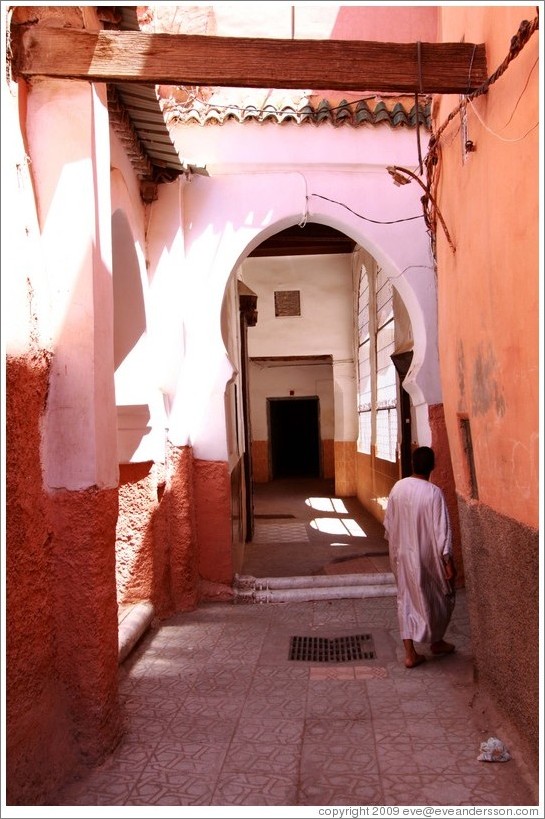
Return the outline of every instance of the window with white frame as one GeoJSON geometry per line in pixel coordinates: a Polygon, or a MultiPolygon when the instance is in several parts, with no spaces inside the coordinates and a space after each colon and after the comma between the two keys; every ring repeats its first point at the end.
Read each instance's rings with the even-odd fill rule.
{"type": "Polygon", "coordinates": [[[373,444],[378,458],[395,462],[397,455],[398,423],[397,410],[397,375],[391,356],[395,351],[395,327],[392,286],[387,276],[381,268],[362,265],[358,293],[358,406],[359,428],[358,451],[370,454],[373,444]]]}

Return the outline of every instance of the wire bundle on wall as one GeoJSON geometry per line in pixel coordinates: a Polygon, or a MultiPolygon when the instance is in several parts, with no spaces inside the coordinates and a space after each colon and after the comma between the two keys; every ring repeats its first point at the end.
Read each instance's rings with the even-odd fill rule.
{"type": "MultiPolygon", "coordinates": [[[[493,74],[475,91],[465,96],[463,100],[451,111],[447,118],[430,140],[428,152],[424,160],[426,171],[426,193],[422,200],[424,211],[424,216],[432,241],[432,249],[434,260],[436,256],[436,233],[437,209],[432,191],[437,185],[436,171],[439,163],[440,141],[443,134],[448,126],[461,110],[466,109],[469,103],[483,126],[497,137],[506,141],[519,141],[523,139],[537,127],[538,122],[523,135],[513,140],[506,139],[492,131],[482,120],[472,103],[474,99],[486,93],[491,86],[504,74],[510,64],[521,52],[539,26],[539,15],[533,21],[523,20],[516,35],[512,37],[509,52],[503,61],[493,74]]],[[[516,104],[515,110],[528,84],[528,80],[516,104]]]]}

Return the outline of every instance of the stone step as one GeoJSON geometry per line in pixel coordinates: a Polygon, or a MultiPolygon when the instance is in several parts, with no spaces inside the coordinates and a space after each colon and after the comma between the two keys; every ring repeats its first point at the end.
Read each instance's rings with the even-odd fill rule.
{"type": "Polygon", "coordinates": [[[381,574],[366,574],[323,576],[281,577],[257,578],[246,575],[236,575],[233,587],[235,603],[303,602],[318,600],[342,599],[387,596],[394,596],[398,593],[393,573],[383,573],[381,574]]]}

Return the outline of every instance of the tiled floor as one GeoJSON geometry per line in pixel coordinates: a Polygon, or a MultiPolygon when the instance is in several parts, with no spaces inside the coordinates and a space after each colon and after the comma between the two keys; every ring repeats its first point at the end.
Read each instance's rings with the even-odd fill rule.
{"type": "MultiPolygon", "coordinates": [[[[212,603],[154,624],[120,668],[120,689],[127,730],[115,753],[83,780],[69,785],[55,799],[58,806],[382,806],[520,806],[536,804],[510,738],[475,705],[470,635],[465,593],[461,591],[447,637],[458,646],[455,655],[432,659],[411,671],[403,667],[394,596],[251,605],[212,603]],[[364,633],[372,636],[377,659],[334,664],[288,660],[291,636],[338,637],[364,633]],[[508,763],[479,763],[480,742],[497,735],[511,750],[514,758],[508,763]]],[[[256,538],[248,548],[243,571],[256,577],[335,574],[344,563],[346,573],[388,570],[382,527],[363,511],[355,499],[336,499],[328,482],[285,481],[255,488],[256,538]]]]}
{"type": "Polygon", "coordinates": [[[464,591],[460,593],[448,636],[458,647],[455,655],[430,660],[412,671],[403,668],[397,630],[396,603],[393,597],[256,605],[208,604],[154,625],[120,669],[120,689],[126,715],[126,734],[113,755],[81,781],[69,785],[57,798],[56,805],[195,806],[349,806],[382,805],[518,806],[535,804],[515,759],[505,763],[477,762],[481,743],[498,730],[472,709],[473,688],[470,637],[464,591]],[[340,636],[364,632],[373,636],[377,659],[329,665],[288,660],[290,636],[340,636]]]}

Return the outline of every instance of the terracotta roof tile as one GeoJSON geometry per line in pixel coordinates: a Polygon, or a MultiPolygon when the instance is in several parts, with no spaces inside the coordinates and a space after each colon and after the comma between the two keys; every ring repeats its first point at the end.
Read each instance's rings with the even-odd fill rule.
{"type": "MultiPolygon", "coordinates": [[[[387,104],[383,99],[375,99],[350,102],[344,99],[336,105],[332,105],[327,99],[322,99],[318,105],[313,105],[307,98],[298,106],[277,106],[269,104],[260,109],[254,105],[240,106],[224,106],[217,104],[205,103],[195,100],[183,105],[172,100],[164,100],[163,107],[167,124],[179,123],[202,126],[221,125],[231,121],[242,123],[248,122],[280,124],[290,122],[299,125],[310,124],[318,126],[324,123],[329,123],[337,127],[347,125],[354,127],[371,126],[386,124],[393,128],[400,127],[416,127],[417,110],[414,104],[408,110],[402,102],[389,100],[387,104]]],[[[431,100],[420,101],[418,109],[419,122],[424,127],[431,130],[431,100]]]]}

